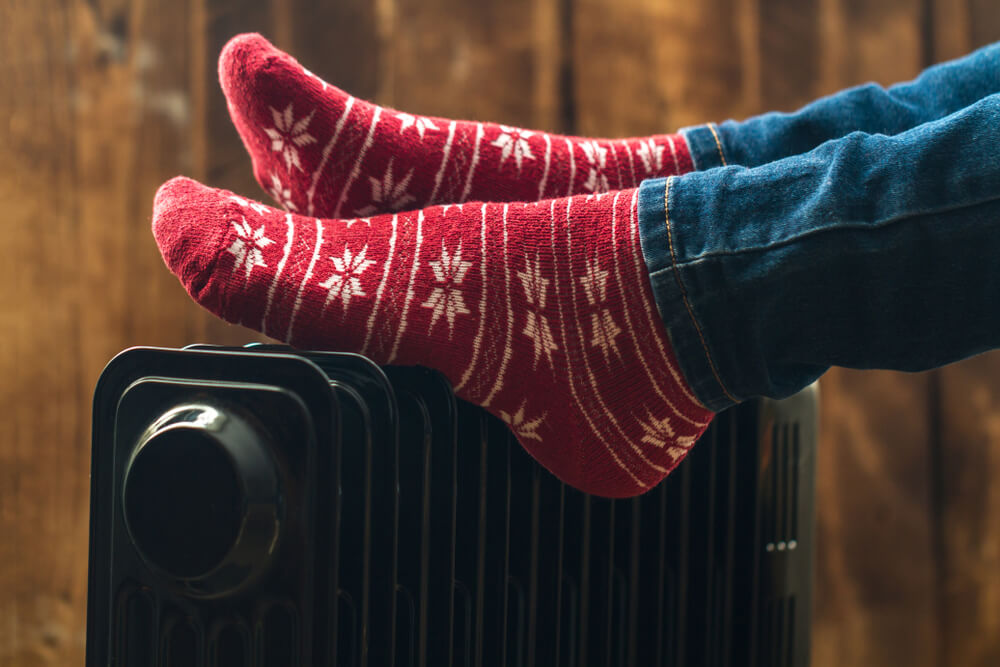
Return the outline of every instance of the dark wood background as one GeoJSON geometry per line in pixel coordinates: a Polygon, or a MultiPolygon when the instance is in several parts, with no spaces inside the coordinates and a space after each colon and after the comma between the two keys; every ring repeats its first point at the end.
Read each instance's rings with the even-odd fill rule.
{"type": "MultiPolygon", "coordinates": [[[[93,386],[104,364],[120,349],[139,344],[177,346],[196,341],[245,342],[253,336],[202,313],[163,266],[149,231],[152,196],[160,182],[181,173],[261,199],[216,81],[216,56],[226,40],[238,31],[259,30],[320,75],[361,97],[412,111],[603,136],[664,132],[683,125],[799,106],[817,96],[868,80],[888,83],[913,77],[925,66],[1000,38],[1000,4],[991,0],[376,0],[242,2],[217,0],[1,0],[0,5],[0,479],[0,667],[83,665],[87,563],[90,404],[93,386]]],[[[1000,664],[1000,355],[991,354],[927,374],[831,371],[822,382],[823,397],[813,665],[986,667],[1000,664]]]]}

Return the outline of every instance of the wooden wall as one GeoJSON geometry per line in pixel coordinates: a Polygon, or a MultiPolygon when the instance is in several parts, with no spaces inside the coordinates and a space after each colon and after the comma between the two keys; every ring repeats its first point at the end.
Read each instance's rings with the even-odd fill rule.
{"type": "MultiPolygon", "coordinates": [[[[5,413],[0,431],[0,667],[83,665],[87,563],[90,399],[102,365],[123,347],[140,344],[177,346],[196,341],[245,342],[253,336],[202,313],[163,266],[148,228],[155,187],[178,172],[260,199],[216,81],[215,58],[227,38],[240,31],[260,30],[315,72],[362,97],[416,112],[494,120],[550,130],[611,136],[665,131],[686,124],[799,106],[816,96],[871,79],[886,83],[913,77],[922,67],[1000,38],[1000,5],[991,0],[287,0],[3,0],[0,4],[0,297],[0,402],[5,413]]],[[[841,665],[984,666],[1000,664],[1000,356],[992,354],[928,374],[832,371],[824,379],[813,665],[841,665]]]]}

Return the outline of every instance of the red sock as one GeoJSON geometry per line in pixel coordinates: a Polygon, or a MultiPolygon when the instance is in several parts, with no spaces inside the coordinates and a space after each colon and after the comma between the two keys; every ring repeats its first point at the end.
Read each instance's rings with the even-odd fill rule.
{"type": "Polygon", "coordinates": [[[469,203],[359,219],[318,219],[286,213],[179,177],[160,187],[154,206],[153,232],[166,262],[198,303],[230,322],[243,324],[302,348],[361,352],[379,363],[428,366],[444,372],[461,398],[482,406],[505,421],[528,452],[561,480],[586,492],[609,497],[633,496],[654,487],[685,455],[713,417],[692,395],[681,375],[651,293],[638,239],[636,190],[527,203],[469,203]]]}
{"type": "Polygon", "coordinates": [[[219,74],[233,120],[253,160],[256,179],[285,209],[308,215],[339,217],[416,209],[430,204],[472,201],[527,201],[636,187],[644,179],[683,173],[694,168],[684,138],[676,134],[614,140],[569,137],[493,124],[416,116],[373,105],[328,85],[256,33],[234,37],[220,55],[219,74]]]}

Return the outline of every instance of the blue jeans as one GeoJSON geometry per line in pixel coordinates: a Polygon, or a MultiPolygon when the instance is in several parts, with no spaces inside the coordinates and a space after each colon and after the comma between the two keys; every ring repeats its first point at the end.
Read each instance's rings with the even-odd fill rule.
{"type": "Polygon", "coordinates": [[[717,411],[754,396],[786,397],[812,382],[832,365],[917,371],[932,368],[1000,346],[1000,93],[1000,47],[992,46],[952,63],[930,69],[914,82],[888,89],[855,88],[819,101],[793,114],[770,114],[741,122],[685,130],[701,172],[645,181],[640,188],[639,219],[642,247],[656,301],[686,378],[705,406],[717,411]]]}

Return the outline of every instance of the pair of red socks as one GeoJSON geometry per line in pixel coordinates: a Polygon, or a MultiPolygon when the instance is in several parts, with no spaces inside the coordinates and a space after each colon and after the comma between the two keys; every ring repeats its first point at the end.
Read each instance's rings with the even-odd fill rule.
{"type": "Polygon", "coordinates": [[[372,105],[327,84],[257,34],[234,37],[221,54],[219,72],[231,116],[252,158],[257,179],[284,211],[178,177],[161,186],[154,204],[153,231],[165,261],[198,303],[223,318],[303,348],[359,352],[382,364],[423,365],[444,372],[460,396],[500,417],[532,456],[564,482],[589,493],[610,497],[633,496],[656,486],[688,452],[713,417],[687,388],[655,304],[639,243],[636,188],[642,180],[691,171],[692,164],[685,140],[679,134],[615,140],[568,137],[492,124],[423,117],[372,105]]]}

